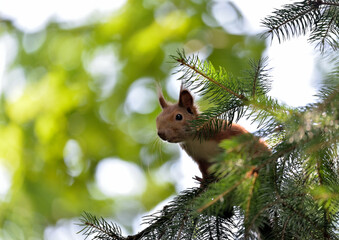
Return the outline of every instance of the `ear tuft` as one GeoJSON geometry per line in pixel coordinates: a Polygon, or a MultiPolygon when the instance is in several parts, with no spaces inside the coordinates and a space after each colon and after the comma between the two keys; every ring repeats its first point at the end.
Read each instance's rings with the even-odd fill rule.
{"type": "Polygon", "coordinates": [[[183,90],[180,92],[179,101],[179,106],[183,107],[187,109],[189,109],[193,108],[194,101],[192,96],[188,90],[183,90]]]}
{"type": "Polygon", "coordinates": [[[165,99],[164,98],[161,88],[158,86],[158,97],[160,105],[162,108],[163,109],[167,107],[168,105],[165,99]]]}

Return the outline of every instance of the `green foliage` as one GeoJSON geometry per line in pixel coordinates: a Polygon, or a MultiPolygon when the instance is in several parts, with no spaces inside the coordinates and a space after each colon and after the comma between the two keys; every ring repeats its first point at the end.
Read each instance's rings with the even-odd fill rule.
{"type": "Polygon", "coordinates": [[[282,9],[275,11],[273,16],[270,16],[264,19],[263,23],[269,30],[266,35],[276,35],[279,41],[287,39],[291,36],[305,35],[307,31],[311,32],[309,39],[312,42],[316,42],[322,52],[328,46],[334,50],[338,49],[339,18],[338,15],[339,2],[336,0],[306,0],[301,2],[297,2],[285,5],[282,9]]]}
{"type": "MultiPolygon", "coordinates": [[[[120,240],[131,239],[338,239],[339,205],[338,187],[339,183],[339,108],[339,64],[336,58],[333,72],[329,74],[319,91],[319,99],[316,103],[297,108],[287,107],[266,95],[271,83],[264,60],[252,65],[245,77],[235,77],[223,68],[216,69],[209,61],[202,61],[195,56],[188,56],[183,52],[179,52],[174,58],[179,64],[182,75],[181,79],[188,88],[199,93],[214,106],[207,110],[200,119],[193,121],[191,125],[198,136],[208,137],[221,129],[220,120],[232,121],[245,116],[252,117],[261,124],[258,132],[270,142],[270,150],[257,155],[257,138],[249,134],[223,141],[220,145],[226,151],[215,159],[216,163],[212,167],[217,180],[213,182],[202,181],[200,188],[189,189],[182,192],[156,215],[149,216],[145,221],[150,225],[134,236],[103,238],[120,240]]],[[[311,21],[319,12],[313,12],[315,5],[318,9],[323,4],[337,7],[336,2],[309,1],[292,5],[276,12],[287,14],[287,27],[283,30],[277,30],[279,34],[286,34],[287,28],[292,29],[292,33],[303,32],[309,27],[312,29],[321,23],[331,24],[320,18],[319,23],[311,21]],[[292,21],[300,17],[300,26],[296,26],[292,21]],[[288,14],[286,9],[293,10],[288,14]]],[[[283,20],[272,16],[271,22],[283,20]]]]}
{"type": "Polygon", "coordinates": [[[208,51],[210,61],[229,66],[231,71],[239,72],[247,59],[260,57],[265,47],[265,42],[251,36],[230,34],[219,25],[211,13],[212,4],[205,1],[177,1],[128,0],[122,8],[105,17],[97,16],[80,25],[74,25],[67,23],[51,22],[43,29],[34,33],[24,32],[17,28],[13,19],[0,19],[0,37],[10,38],[14,46],[14,57],[5,70],[4,77],[15,90],[22,88],[22,93],[11,97],[11,89],[5,85],[0,98],[0,164],[10,172],[11,188],[4,198],[0,197],[0,239],[40,239],[48,227],[58,226],[66,219],[78,218],[84,210],[103,217],[115,216],[124,228],[131,232],[132,221],[136,214],[147,211],[169,196],[175,194],[176,179],[159,180],[156,173],[167,162],[173,163],[178,157],[178,149],[157,142],[154,119],[160,110],[155,93],[155,80],[166,86],[173,66],[168,63],[170,55],[183,48],[188,52],[208,51]],[[111,197],[100,191],[95,176],[96,171],[102,160],[110,157],[116,158],[138,165],[145,176],[146,185],[143,194],[111,197]],[[132,98],[133,89],[143,89],[147,94],[132,98]],[[18,77],[8,78],[15,71],[21,72],[23,80],[18,77]],[[214,22],[215,27],[211,27],[203,20],[203,16],[214,22]],[[77,146],[72,148],[76,154],[67,154],[68,145],[77,146]],[[133,207],[133,214],[126,214],[133,207]],[[150,96],[148,101],[144,100],[145,95],[150,96]],[[16,84],[20,79],[24,84],[16,84]]]}
{"type": "MultiPolygon", "coordinates": [[[[278,130],[281,139],[278,143],[272,146],[271,153],[259,155],[254,154],[256,139],[250,134],[224,141],[220,146],[225,148],[225,153],[217,158],[217,162],[213,167],[219,179],[217,182],[208,184],[201,188],[187,190],[183,192],[160,212],[160,216],[156,215],[148,217],[147,222],[150,226],[136,235],[127,237],[107,238],[120,240],[127,239],[233,239],[237,238],[254,239],[274,239],[278,238],[287,239],[338,239],[337,225],[339,218],[339,198],[337,190],[339,185],[338,164],[338,121],[339,83],[338,78],[330,84],[326,84],[320,91],[322,95],[318,103],[302,108],[291,109],[285,116],[285,120],[278,130]]],[[[269,107],[272,118],[282,115],[275,112],[284,112],[284,108],[277,108],[274,113],[269,107]]],[[[222,87],[219,91],[227,91],[222,87]]]]}
{"type": "Polygon", "coordinates": [[[237,121],[245,115],[249,106],[254,105],[254,107],[260,106],[260,102],[265,101],[267,106],[274,104],[274,100],[269,98],[265,95],[270,89],[270,78],[266,68],[267,64],[265,59],[261,59],[257,63],[251,62],[251,70],[245,72],[245,76],[239,77],[235,77],[230,73],[220,67],[217,71],[209,61],[201,62],[197,56],[193,56],[187,57],[184,52],[178,52],[178,57],[174,57],[174,60],[179,63],[179,72],[185,72],[179,79],[185,86],[190,88],[205,97],[210,103],[214,105],[200,115],[198,119],[194,121],[193,126],[194,130],[199,138],[208,138],[215,133],[220,131],[222,127],[222,120],[226,120],[230,126],[235,119],[237,121]]]}
{"type": "Polygon", "coordinates": [[[104,219],[103,218],[99,219],[96,217],[90,214],[85,212],[81,220],[82,224],[78,224],[81,226],[91,226],[88,228],[84,228],[80,231],[77,233],[81,233],[87,237],[89,237],[93,234],[94,239],[115,238],[117,239],[122,238],[121,234],[121,230],[117,225],[113,223],[109,223],[104,219]]]}

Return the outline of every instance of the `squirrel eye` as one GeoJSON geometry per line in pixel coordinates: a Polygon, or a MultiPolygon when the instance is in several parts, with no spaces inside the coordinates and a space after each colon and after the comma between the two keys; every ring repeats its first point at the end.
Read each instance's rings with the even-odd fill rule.
{"type": "Polygon", "coordinates": [[[180,120],[184,119],[183,118],[181,114],[177,114],[176,116],[176,120],[180,121],[180,120]]]}

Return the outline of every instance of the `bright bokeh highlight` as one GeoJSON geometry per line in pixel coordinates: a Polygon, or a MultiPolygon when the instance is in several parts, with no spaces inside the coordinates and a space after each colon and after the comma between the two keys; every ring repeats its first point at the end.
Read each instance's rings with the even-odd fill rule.
{"type": "Polygon", "coordinates": [[[96,170],[95,177],[97,184],[99,188],[106,196],[111,197],[131,195],[138,195],[142,194],[145,189],[146,184],[145,177],[140,168],[135,164],[120,160],[120,159],[109,158],[101,160],[99,163],[96,170]]]}

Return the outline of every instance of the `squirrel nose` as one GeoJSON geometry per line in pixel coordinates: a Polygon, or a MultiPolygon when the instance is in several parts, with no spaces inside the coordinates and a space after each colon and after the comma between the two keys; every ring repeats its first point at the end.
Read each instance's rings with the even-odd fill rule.
{"type": "Polygon", "coordinates": [[[162,140],[166,140],[166,136],[164,132],[162,132],[158,131],[158,135],[162,140]]]}

